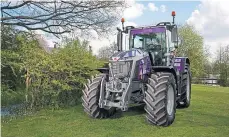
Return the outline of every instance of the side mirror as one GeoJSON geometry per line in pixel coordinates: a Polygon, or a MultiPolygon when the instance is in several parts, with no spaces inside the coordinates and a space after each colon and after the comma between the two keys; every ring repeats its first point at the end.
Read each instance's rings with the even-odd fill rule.
{"type": "Polygon", "coordinates": [[[171,41],[174,43],[178,42],[178,38],[177,29],[178,28],[174,27],[171,32],[171,41]]]}
{"type": "Polygon", "coordinates": [[[118,51],[122,51],[122,32],[120,31],[118,31],[117,38],[117,43],[118,51]]]}

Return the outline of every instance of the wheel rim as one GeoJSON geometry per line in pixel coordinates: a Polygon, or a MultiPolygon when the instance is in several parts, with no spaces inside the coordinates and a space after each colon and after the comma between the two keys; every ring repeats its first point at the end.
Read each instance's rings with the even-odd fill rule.
{"type": "Polygon", "coordinates": [[[186,92],[186,96],[188,103],[190,100],[190,79],[188,74],[187,76],[187,84],[186,89],[187,87],[186,92]]]}
{"type": "Polygon", "coordinates": [[[170,85],[169,84],[167,95],[167,111],[168,115],[172,115],[172,114],[174,107],[174,90],[172,86],[170,85]]]}

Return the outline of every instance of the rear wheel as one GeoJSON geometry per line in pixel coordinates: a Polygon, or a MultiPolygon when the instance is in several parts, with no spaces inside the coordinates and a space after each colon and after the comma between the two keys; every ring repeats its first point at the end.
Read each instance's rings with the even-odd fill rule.
{"type": "Polygon", "coordinates": [[[146,95],[144,101],[146,103],[145,108],[146,113],[147,111],[146,119],[149,123],[154,125],[161,126],[168,126],[172,124],[175,118],[176,100],[176,90],[175,92],[176,87],[174,75],[172,73],[164,72],[157,72],[152,74],[148,81],[146,95]]]}
{"type": "Polygon", "coordinates": [[[184,75],[183,73],[182,85],[181,92],[181,96],[178,103],[178,108],[188,108],[190,106],[191,94],[191,77],[189,67],[190,66],[186,65],[184,75]]]}
{"type": "Polygon", "coordinates": [[[87,114],[93,118],[106,118],[114,114],[115,110],[115,108],[110,108],[109,110],[102,108],[99,107],[100,88],[101,86],[105,86],[104,83],[101,83],[102,79],[106,76],[103,74],[99,74],[101,75],[97,75],[94,79],[94,77],[91,78],[85,86],[85,89],[83,91],[82,102],[83,100],[82,104],[84,108],[84,110],[87,114]]]}

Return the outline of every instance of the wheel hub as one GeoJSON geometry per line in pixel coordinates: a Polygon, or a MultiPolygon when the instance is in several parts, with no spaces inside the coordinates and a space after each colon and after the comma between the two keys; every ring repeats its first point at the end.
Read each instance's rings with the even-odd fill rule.
{"type": "Polygon", "coordinates": [[[172,114],[174,107],[174,90],[172,86],[170,85],[169,84],[167,95],[167,111],[168,115],[172,115],[172,114]]]}

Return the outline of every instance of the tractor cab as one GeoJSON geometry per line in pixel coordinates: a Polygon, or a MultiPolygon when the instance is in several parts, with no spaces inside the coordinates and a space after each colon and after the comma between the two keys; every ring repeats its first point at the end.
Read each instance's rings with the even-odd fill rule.
{"type": "Polygon", "coordinates": [[[119,28],[118,41],[118,46],[119,51],[122,51],[124,44],[123,46],[122,37],[122,33],[130,35],[129,36],[128,48],[129,50],[134,49],[141,49],[149,53],[152,63],[155,66],[165,66],[169,65],[169,61],[172,56],[174,56],[175,49],[178,47],[178,39],[179,41],[177,30],[177,25],[174,24],[175,12],[172,12],[173,19],[173,23],[167,22],[161,22],[159,23],[155,26],[139,27],[135,28],[132,26],[128,26],[124,28],[124,19],[121,20],[123,25],[123,30],[122,32],[119,28]]]}

